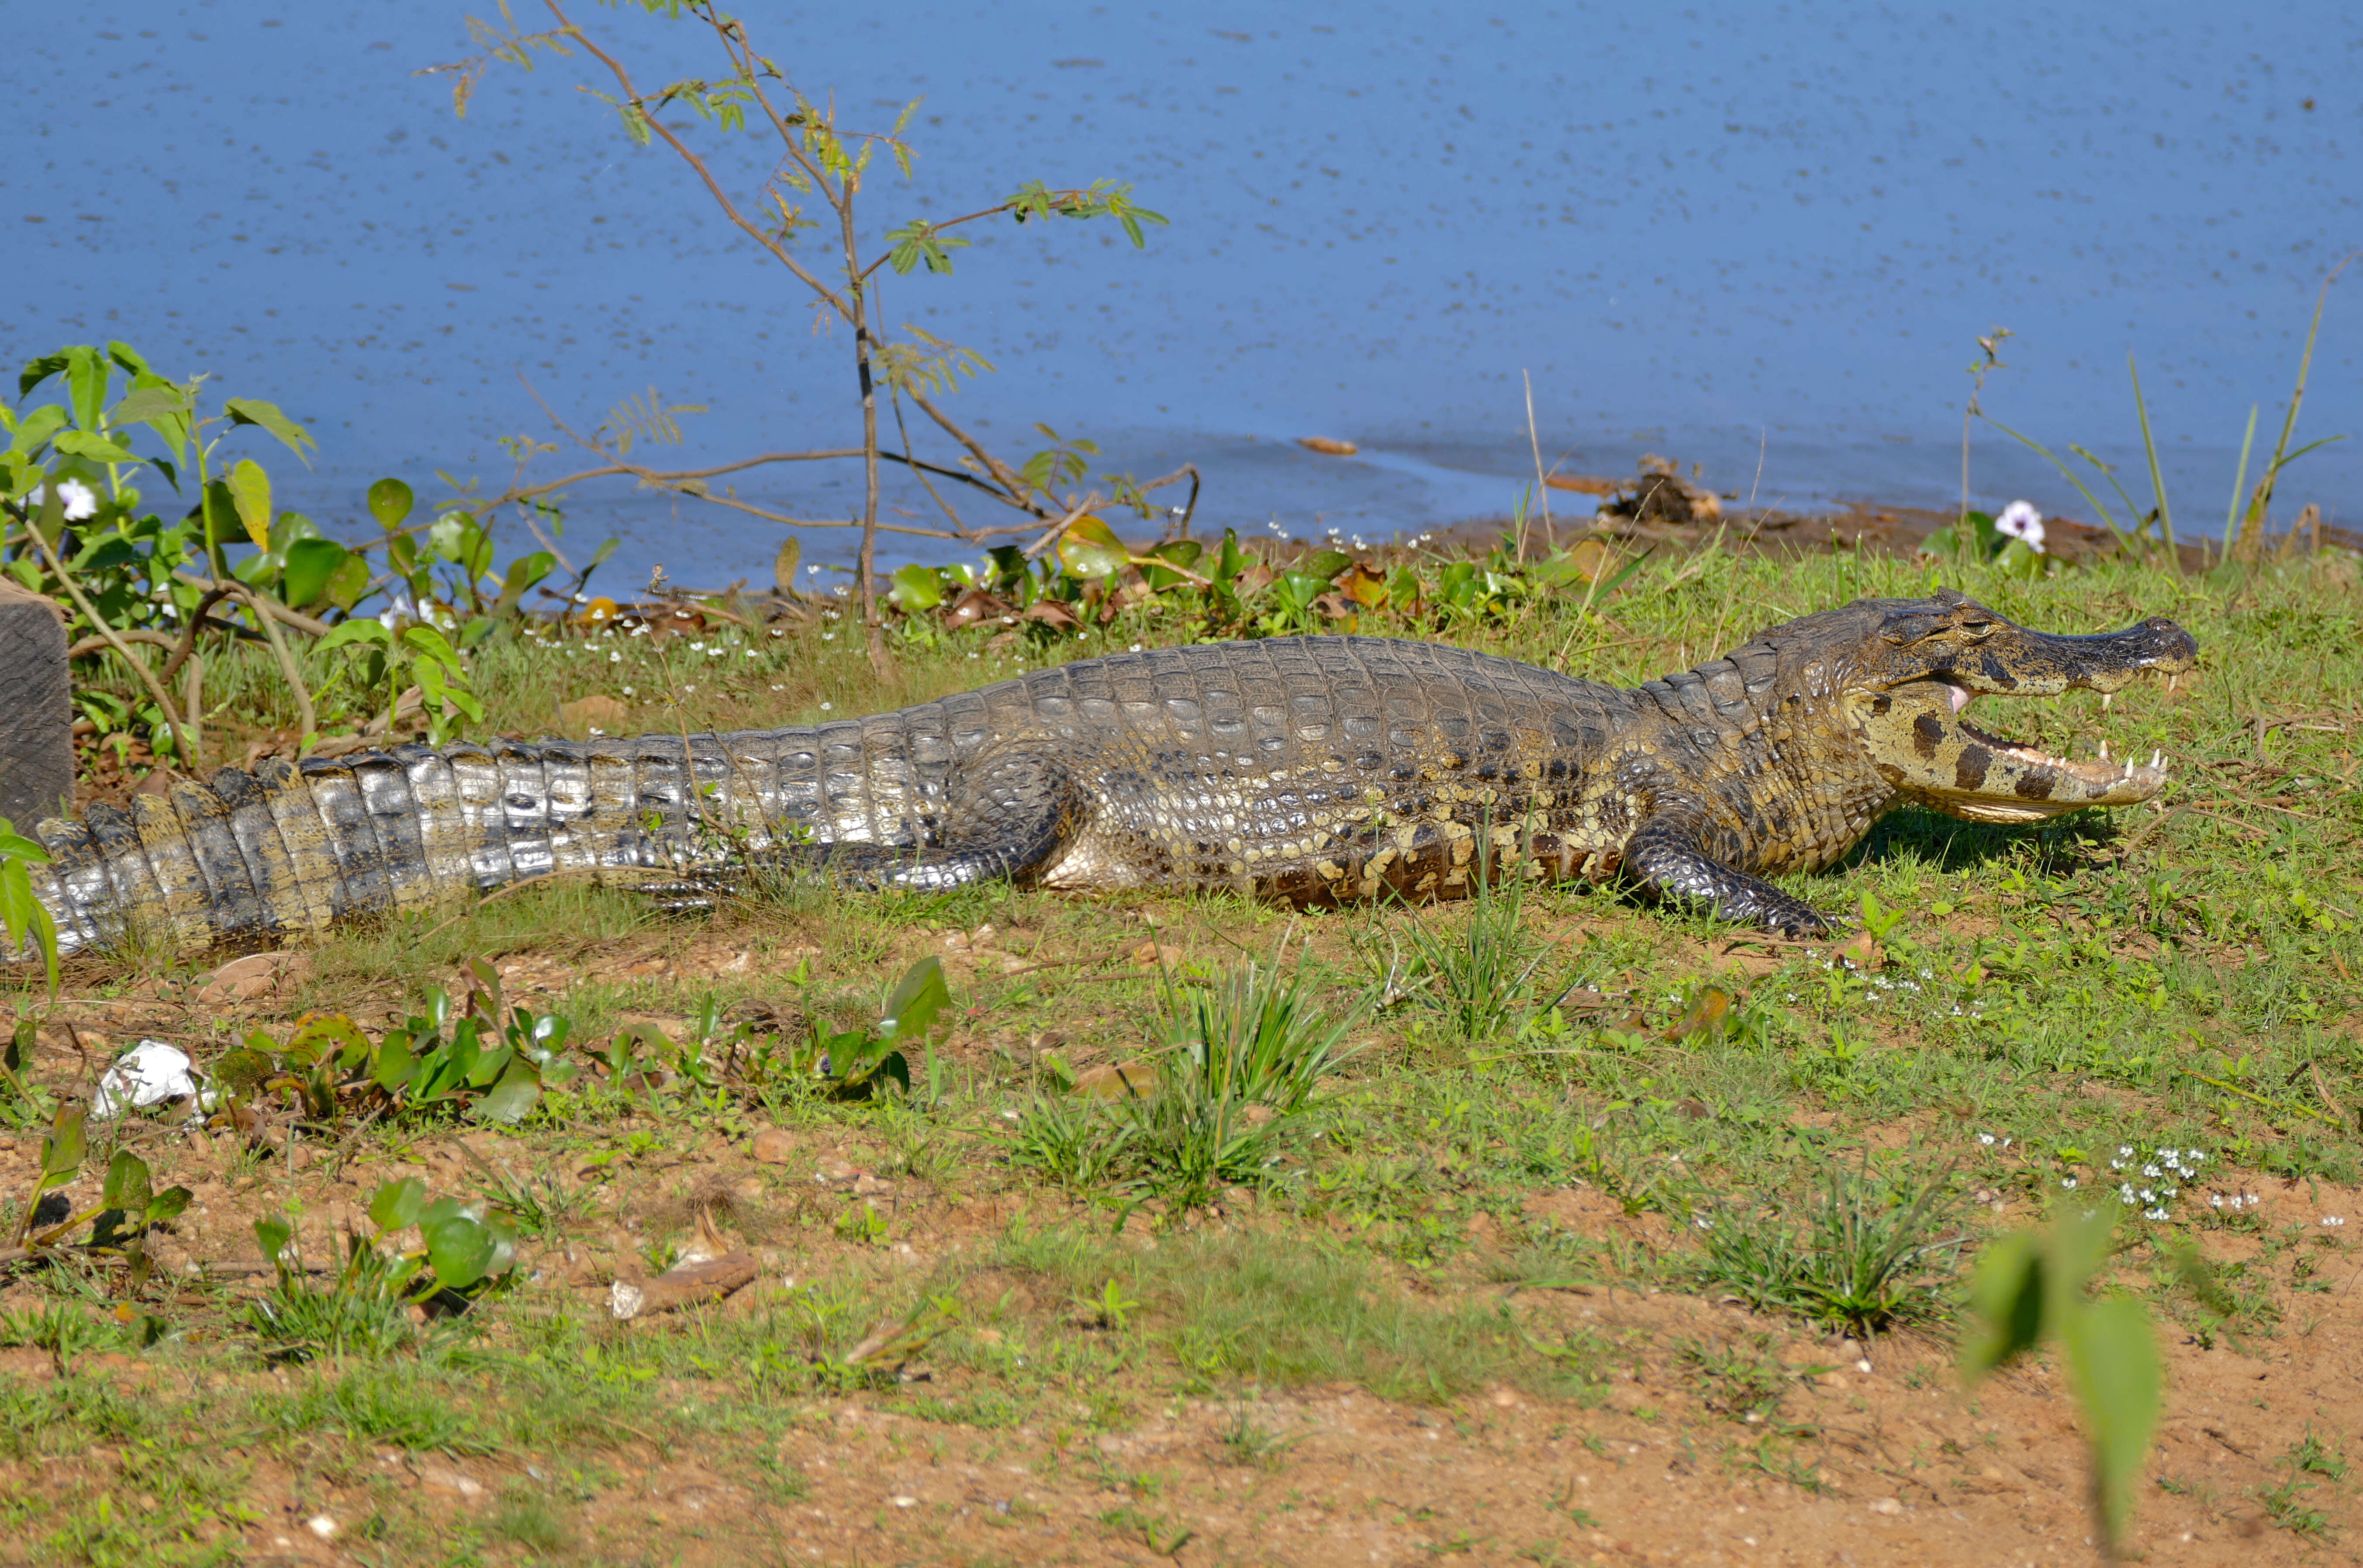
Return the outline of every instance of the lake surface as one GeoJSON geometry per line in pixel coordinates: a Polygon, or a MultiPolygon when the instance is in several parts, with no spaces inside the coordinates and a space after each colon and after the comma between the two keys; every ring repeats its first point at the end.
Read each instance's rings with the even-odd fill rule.
{"type": "MultiPolygon", "coordinates": [[[[1350,5],[1116,6],[905,0],[889,8],[749,6],[760,45],[854,125],[882,128],[915,95],[914,180],[881,170],[864,194],[868,230],[971,210],[1026,181],[1122,180],[1170,221],[1137,253],[1108,224],[980,225],[950,277],[886,278],[885,317],[975,348],[998,365],[952,405],[1004,453],[1032,450],[1034,422],[1099,441],[1108,467],[1145,476],[1193,460],[1207,475],[1201,523],[1383,538],[1508,510],[1531,472],[1525,378],[1545,461],[1574,473],[1627,474],[1645,450],[1698,462],[1717,489],[1790,507],[1858,498],[1942,506],[1958,493],[1962,407],[1978,333],[2014,330],[1983,396],[1988,414],[2055,447],[2088,444],[2147,500],[2124,358],[2138,353],[2180,528],[2221,529],[2250,405],[2269,450],[2322,276],[2363,234],[2356,166],[2363,27],[2337,5],[1963,7],[1350,5]],[[1315,456],[1292,442],[1315,434],[1360,441],[1362,459],[1315,456]]],[[[453,117],[448,78],[412,72],[467,55],[466,4],[99,3],[12,8],[1,350],[18,360],[65,342],[122,338],[173,373],[211,371],[216,389],[272,398],[314,427],[324,455],[308,477],[277,462],[283,503],[349,521],[369,480],[392,472],[436,497],[435,471],[503,483],[503,435],[553,433],[521,379],[582,428],[627,394],[699,404],[682,463],[858,440],[846,335],[816,336],[800,287],[731,230],[664,149],[636,150],[580,83],[605,86],[584,56],[491,70],[466,119],[453,117]]],[[[766,580],[779,530],[709,508],[590,485],[574,497],[570,543],[623,533],[617,573],[766,580]]],[[[2362,428],[2363,266],[2333,290],[2299,439],[2362,428]]],[[[653,83],[716,67],[690,26],[582,3],[573,14],[653,83]]],[[[1973,432],[1972,498],[2091,512],[2043,460],[1988,427],[1973,432]]],[[[749,479],[741,494],[802,516],[850,516],[860,501],[855,464],[749,479]]],[[[2363,449],[2346,442],[2303,459],[2280,493],[2355,522],[2363,449]]],[[[741,193],[760,178],[762,141],[692,131],[741,193]]],[[[850,535],[817,534],[807,559],[849,560],[850,535]]],[[[921,521],[931,503],[898,483],[891,505],[921,521]]]]}

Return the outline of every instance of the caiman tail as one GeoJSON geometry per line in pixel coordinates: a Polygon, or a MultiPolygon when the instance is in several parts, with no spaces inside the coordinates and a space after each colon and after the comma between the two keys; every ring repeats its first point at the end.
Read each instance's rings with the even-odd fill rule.
{"type": "Polygon", "coordinates": [[[385,752],[217,772],[209,784],[177,781],[165,795],[135,796],[131,812],[94,805],[80,822],[45,820],[37,830],[52,863],[28,868],[57,926],[61,955],[112,945],[135,929],[186,951],[318,930],[368,914],[447,906],[483,891],[560,873],[632,887],[706,883],[755,852],[850,865],[908,835],[907,810],[921,787],[908,762],[918,737],[875,719],[825,727],[605,741],[397,746],[385,752]],[[856,840],[798,855],[816,817],[831,825],[819,839],[856,840]]]}

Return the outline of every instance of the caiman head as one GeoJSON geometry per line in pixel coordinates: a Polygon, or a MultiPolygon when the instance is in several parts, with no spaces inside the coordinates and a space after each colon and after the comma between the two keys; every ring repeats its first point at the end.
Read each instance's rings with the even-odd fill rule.
{"type": "MultiPolygon", "coordinates": [[[[1776,645],[1814,621],[1824,677],[1878,771],[1909,800],[1981,823],[2025,823],[2087,807],[2132,806],[2155,796],[2167,776],[2155,756],[2145,765],[2135,759],[2072,761],[1992,734],[1967,721],[1965,711],[1981,695],[2055,695],[2074,688],[2112,694],[2146,676],[2169,678],[2195,668],[2197,646],[2192,635],[2171,620],[2157,617],[2122,631],[2087,636],[2055,636],[2017,625],[1955,590],[1941,590],[1926,600],[1864,600],[1767,635],[1776,645]]],[[[1784,665],[1803,650],[1784,647],[1784,665]]]]}

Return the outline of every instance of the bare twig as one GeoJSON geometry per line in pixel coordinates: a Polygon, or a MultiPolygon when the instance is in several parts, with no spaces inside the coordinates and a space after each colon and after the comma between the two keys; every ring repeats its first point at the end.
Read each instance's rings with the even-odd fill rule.
{"type": "MultiPolygon", "coordinates": [[[[254,602],[272,619],[283,625],[316,638],[326,636],[333,628],[327,623],[292,609],[267,596],[258,595],[254,602]]],[[[202,590],[212,590],[218,586],[226,586],[226,591],[233,593],[239,591],[186,571],[177,571],[174,574],[176,580],[202,590]]]]}
{"type": "Polygon", "coordinates": [[[232,595],[232,588],[218,584],[206,590],[198,602],[159,678],[169,684],[194,651],[197,637],[205,625],[207,615],[215,605],[232,595]]]}

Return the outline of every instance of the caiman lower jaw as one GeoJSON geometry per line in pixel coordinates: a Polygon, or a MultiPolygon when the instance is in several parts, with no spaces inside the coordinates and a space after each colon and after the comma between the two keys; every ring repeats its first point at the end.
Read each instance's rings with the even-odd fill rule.
{"type": "Polygon", "coordinates": [[[1962,715],[1978,695],[1947,681],[1925,681],[1892,688],[1867,709],[1863,734],[1883,773],[1903,795],[1947,814],[1976,821],[2002,824],[2028,823],[2088,807],[2136,806],[2155,796],[2167,781],[2162,757],[2155,753],[2147,764],[2128,759],[2072,760],[1980,728],[1962,715]]]}
{"type": "MultiPolygon", "coordinates": [[[[2137,765],[2132,759],[2112,760],[2107,757],[2104,741],[2101,757],[2087,762],[2046,753],[2039,749],[1993,735],[1963,719],[1956,719],[1956,727],[1967,737],[2002,757],[2070,777],[2091,790],[2115,795],[2122,789],[2133,791],[2136,801],[2153,796],[2168,779],[2161,752],[2156,751],[2147,765],[2137,765]]],[[[2113,801],[2096,801],[2090,804],[2116,804],[2113,801]]]]}

